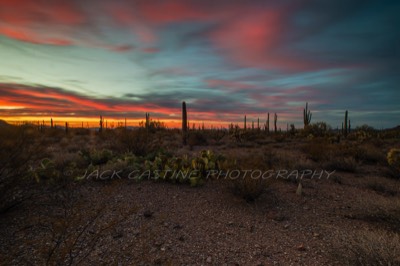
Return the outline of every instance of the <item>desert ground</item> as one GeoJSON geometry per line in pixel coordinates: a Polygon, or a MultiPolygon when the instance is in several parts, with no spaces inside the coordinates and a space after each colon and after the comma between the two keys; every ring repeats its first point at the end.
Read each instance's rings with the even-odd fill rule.
{"type": "Polygon", "coordinates": [[[11,126],[2,121],[0,128],[0,260],[2,265],[400,265],[400,173],[398,155],[395,151],[400,148],[400,129],[376,130],[367,126],[356,128],[345,137],[340,131],[331,129],[322,123],[312,124],[306,129],[292,129],[286,132],[269,132],[257,129],[191,129],[188,133],[186,146],[182,144],[181,130],[153,127],[105,129],[101,132],[80,128],[45,128],[34,125],[11,126]]]}

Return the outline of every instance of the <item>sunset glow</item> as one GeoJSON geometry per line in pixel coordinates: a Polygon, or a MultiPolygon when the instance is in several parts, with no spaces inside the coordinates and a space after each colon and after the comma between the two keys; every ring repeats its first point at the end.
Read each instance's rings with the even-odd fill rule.
{"type": "Polygon", "coordinates": [[[163,121],[170,127],[181,127],[181,101],[186,101],[190,123],[227,127],[231,123],[243,124],[243,116],[247,116],[249,122],[265,123],[268,113],[277,113],[279,126],[286,129],[287,123],[302,127],[302,111],[307,101],[313,113],[313,122],[325,121],[335,128],[342,123],[344,111],[348,110],[354,126],[366,124],[379,128],[391,127],[399,124],[400,75],[399,70],[400,54],[399,47],[400,3],[393,1],[250,1],[193,1],[189,0],[135,1],[76,1],[58,0],[54,1],[0,0],[0,119],[15,123],[22,121],[44,122],[48,124],[51,117],[60,124],[68,122],[73,126],[98,126],[100,114],[115,127],[126,118],[129,125],[136,126],[145,119],[145,112],[150,113],[152,119],[163,121]]]}

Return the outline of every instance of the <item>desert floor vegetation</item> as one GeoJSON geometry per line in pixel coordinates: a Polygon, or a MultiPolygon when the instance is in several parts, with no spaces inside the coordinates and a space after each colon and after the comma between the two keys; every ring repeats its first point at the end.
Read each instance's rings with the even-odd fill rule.
{"type": "Polygon", "coordinates": [[[83,129],[38,128],[32,125],[13,126],[2,123],[0,130],[0,261],[7,265],[90,265],[94,264],[149,265],[159,264],[276,265],[400,265],[400,175],[398,150],[400,146],[399,129],[366,132],[356,128],[345,136],[321,124],[309,124],[305,130],[292,129],[287,132],[267,132],[258,128],[244,130],[234,127],[227,129],[186,128],[186,145],[182,144],[181,130],[158,127],[123,128],[95,130],[83,129]]]}

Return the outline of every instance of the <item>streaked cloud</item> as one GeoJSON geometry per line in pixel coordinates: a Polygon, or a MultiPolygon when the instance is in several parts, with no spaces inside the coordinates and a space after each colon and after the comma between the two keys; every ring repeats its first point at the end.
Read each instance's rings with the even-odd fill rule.
{"type": "Polygon", "coordinates": [[[400,38],[396,25],[400,25],[400,4],[395,1],[331,1],[325,0],[285,1],[222,1],[166,0],[155,1],[61,0],[50,1],[0,0],[0,55],[4,62],[0,66],[1,116],[56,115],[66,113],[84,117],[96,117],[100,111],[111,117],[131,116],[135,118],[142,117],[142,112],[151,112],[161,119],[179,119],[181,101],[187,101],[193,120],[239,122],[246,113],[251,117],[265,116],[267,112],[279,112],[282,122],[301,124],[301,112],[306,100],[314,113],[313,120],[323,120],[335,126],[340,124],[342,114],[347,108],[354,116],[353,125],[366,123],[379,127],[394,126],[393,111],[398,109],[400,74],[398,45],[400,38]]]}

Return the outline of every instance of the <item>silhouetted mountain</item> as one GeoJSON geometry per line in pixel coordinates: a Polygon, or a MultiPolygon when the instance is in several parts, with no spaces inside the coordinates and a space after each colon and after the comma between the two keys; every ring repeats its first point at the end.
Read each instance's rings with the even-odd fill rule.
{"type": "Polygon", "coordinates": [[[9,127],[13,126],[9,124],[5,121],[3,120],[0,120],[0,128],[9,127]]]}
{"type": "Polygon", "coordinates": [[[400,131],[400,125],[396,126],[397,127],[387,129],[387,130],[391,130],[400,131]]]}

